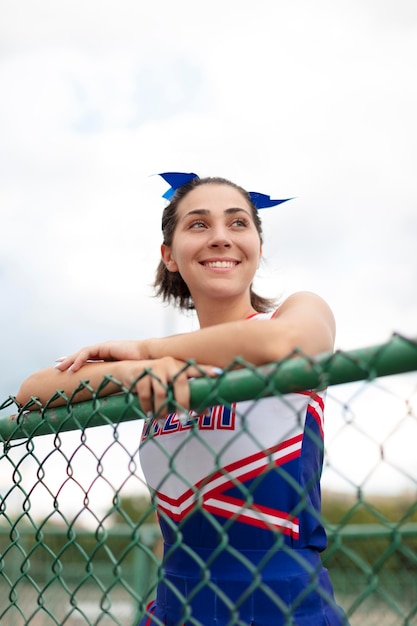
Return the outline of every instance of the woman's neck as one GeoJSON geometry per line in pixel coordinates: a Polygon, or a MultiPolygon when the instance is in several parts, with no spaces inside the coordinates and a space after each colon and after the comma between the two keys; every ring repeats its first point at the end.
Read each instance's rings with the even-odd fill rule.
{"type": "Polygon", "coordinates": [[[222,300],[211,299],[208,303],[195,303],[196,312],[199,320],[200,328],[208,327],[213,325],[245,319],[256,312],[249,301],[245,299],[244,301],[222,300]]]}

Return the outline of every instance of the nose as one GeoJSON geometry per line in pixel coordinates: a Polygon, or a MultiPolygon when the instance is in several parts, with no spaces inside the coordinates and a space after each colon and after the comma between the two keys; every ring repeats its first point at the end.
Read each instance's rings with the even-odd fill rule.
{"type": "Polygon", "coordinates": [[[216,248],[223,248],[221,247],[230,248],[231,244],[230,236],[227,229],[223,226],[218,226],[212,229],[208,243],[209,247],[216,248]]]}

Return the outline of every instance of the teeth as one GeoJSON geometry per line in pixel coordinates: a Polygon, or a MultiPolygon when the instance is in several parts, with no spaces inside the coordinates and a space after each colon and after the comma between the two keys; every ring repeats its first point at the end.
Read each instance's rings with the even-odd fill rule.
{"type": "Polygon", "coordinates": [[[205,263],[206,266],[214,268],[230,268],[235,266],[235,262],[227,261],[215,261],[213,262],[209,262],[205,263]]]}

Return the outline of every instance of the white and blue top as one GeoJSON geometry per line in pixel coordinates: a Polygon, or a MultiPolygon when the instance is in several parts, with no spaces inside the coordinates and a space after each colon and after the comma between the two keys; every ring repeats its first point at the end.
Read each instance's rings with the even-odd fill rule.
{"type": "MultiPolygon", "coordinates": [[[[229,625],[234,610],[238,616],[236,623],[267,625],[285,623],[287,607],[306,617],[293,622],[298,625],[342,624],[340,614],[333,600],[330,582],[321,564],[319,554],[326,546],[326,534],[320,519],[321,502],[320,485],[324,447],[323,441],[325,392],[308,391],[212,407],[208,415],[190,416],[188,420],[175,413],[168,415],[165,420],[145,423],[140,450],[141,465],[156,506],[165,546],[164,579],[159,583],[157,597],[142,625],[153,624],[152,614],[164,623],[178,626],[189,621],[183,606],[188,604],[192,617],[204,624],[229,625]],[[297,603],[297,598],[311,583],[312,570],[317,578],[317,585],[297,603]],[[248,595],[246,590],[257,578],[259,582],[248,595]]],[[[249,320],[258,321],[272,317],[272,313],[254,315],[249,320]]]]}

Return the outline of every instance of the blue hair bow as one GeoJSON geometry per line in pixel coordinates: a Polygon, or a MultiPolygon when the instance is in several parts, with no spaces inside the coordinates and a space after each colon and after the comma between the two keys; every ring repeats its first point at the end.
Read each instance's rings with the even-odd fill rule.
{"type": "MultiPolygon", "coordinates": [[[[163,198],[170,200],[177,189],[194,179],[200,177],[194,173],[167,172],[158,174],[171,186],[163,195],[163,198]]],[[[256,209],[260,209],[272,207],[287,201],[292,198],[280,199],[273,199],[269,196],[258,192],[249,192],[249,195],[256,209]]]]}

